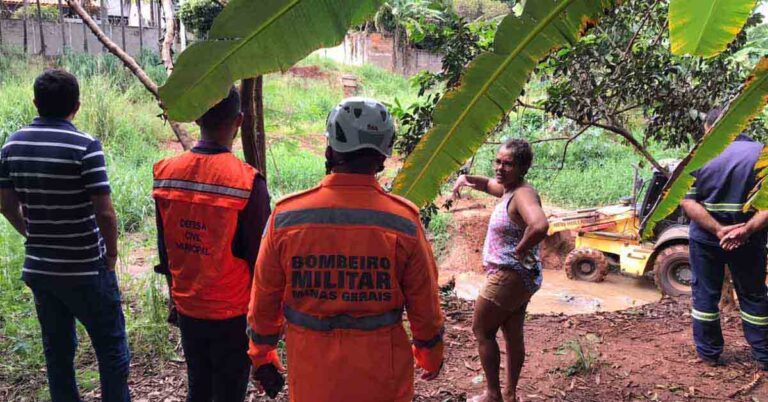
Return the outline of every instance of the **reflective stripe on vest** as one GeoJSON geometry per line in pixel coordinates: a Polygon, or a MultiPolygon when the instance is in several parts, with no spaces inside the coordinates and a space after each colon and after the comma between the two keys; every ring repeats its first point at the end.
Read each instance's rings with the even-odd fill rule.
{"type": "Polygon", "coordinates": [[[288,306],[285,306],[284,311],[285,318],[289,323],[303,327],[311,330],[327,332],[337,329],[350,329],[370,331],[399,323],[402,319],[403,309],[394,310],[378,315],[358,317],[356,318],[346,314],[338,315],[321,319],[295,310],[288,306]]]}
{"type": "Polygon", "coordinates": [[[400,232],[410,236],[416,236],[417,232],[417,228],[416,223],[407,218],[391,213],[383,211],[367,209],[341,208],[313,208],[293,210],[279,213],[275,219],[275,229],[283,228],[301,225],[310,224],[351,225],[376,226],[400,232]]]}
{"type": "Polygon", "coordinates": [[[280,334],[270,335],[261,335],[259,334],[249,326],[246,330],[246,333],[251,340],[255,344],[259,344],[275,346],[277,345],[280,338],[280,334]]]}
{"type": "Polygon", "coordinates": [[[237,188],[189,181],[184,180],[164,179],[154,180],[154,188],[158,188],[181,189],[228,196],[246,199],[249,198],[251,191],[237,188]]]}

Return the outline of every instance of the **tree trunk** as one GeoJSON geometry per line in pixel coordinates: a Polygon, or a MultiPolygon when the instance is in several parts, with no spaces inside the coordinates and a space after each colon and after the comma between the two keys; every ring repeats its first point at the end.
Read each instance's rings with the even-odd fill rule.
{"type": "Polygon", "coordinates": [[[139,54],[143,53],[144,46],[143,45],[143,19],[142,8],[141,3],[142,5],[142,0],[137,0],[137,5],[139,29],[139,50],[140,50],[139,54]]]}
{"type": "Polygon", "coordinates": [[[163,14],[165,18],[165,34],[163,42],[161,46],[161,58],[169,76],[172,72],[173,68],[172,47],[174,42],[176,29],[175,18],[173,10],[172,0],[162,0],[163,14]]]}
{"type": "Polygon", "coordinates": [[[256,120],[256,156],[259,164],[258,168],[262,173],[266,180],[267,174],[267,169],[266,140],[263,97],[263,76],[257,76],[255,84],[255,98],[256,120]]]}
{"type": "MultiPolygon", "coordinates": [[[[87,26],[85,20],[81,14],[82,27],[83,31],[83,50],[85,54],[89,54],[89,49],[87,33],[88,33],[87,28],[87,26]]],[[[83,12],[87,15],[88,15],[86,11],[83,8],[83,12]]],[[[68,5],[69,3],[71,8],[72,3],[68,1],[68,5]]]]}
{"type": "Polygon", "coordinates": [[[122,48],[126,50],[126,32],[125,28],[127,23],[126,20],[124,10],[125,1],[123,0],[119,0],[120,2],[120,14],[121,36],[122,48]]]}
{"type": "Polygon", "coordinates": [[[28,0],[24,0],[23,5],[23,45],[24,53],[27,54],[28,52],[28,20],[27,16],[28,6],[28,0]]]}
{"type": "Polygon", "coordinates": [[[240,89],[241,99],[241,109],[244,116],[243,123],[241,127],[241,139],[246,162],[260,171],[266,178],[266,161],[264,137],[263,100],[263,76],[256,77],[242,80],[240,89]]]}
{"type": "MultiPolygon", "coordinates": [[[[0,20],[3,18],[4,8],[5,10],[4,1],[4,0],[0,0],[0,20]]],[[[2,25],[2,21],[0,21],[0,47],[3,45],[3,36],[2,25]]]]}
{"type": "MultiPolygon", "coordinates": [[[[66,0],[71,9],[75,11],[83,20],[84,24],[94,33],[99,41],[113,54],[120,59],[123,63],[139,80],[145,87],[157,100],[166,118],[165,109],[166,109],[159,96],[158,87],[134,59],[122,49],[113,42],[101,31],[96,23],[76,0],[66,0]]],[[[182,125],[173,121],[169,121],[171,128],[184,149],[187,150],[193,146],[194,142],[182,125]]]]}
{"type": "Polygon", "coordinates": [[[58,21],[60,25],[61,36],[62,44],[62,54],[66,52],[67,45],[66,40],[66,35],[64,21],[64,11],[62,5],[62,0],[57,1],[58,5],[58,9],[59,15],[58,21]]]}
{"type": "MultiPolygon", "coordinates": [[[[108,31],[107,27],[108,21],[108,12],[105,0],[100,0],[100,11],[101,29],[106,35],[108,31]]],[[[106,51],[106,47],[102,47],[102,52],[106,51]]]]}
{"type": "Polygon", "coordinates": [[[150,17],[149,22],[150,22],[149,26],[151,27],[154,26],[155,22],[155,17],[154,2],[153,0],[149,0],[150,13],[150,17]]]}
{"type": "Polygon", "coordinates": [[[398,54],[400,35],[400,27],[396,25],[393,37],[392,61],[392,70],[395,74],[398,70],[398,54]]]}
{"type": "Polygon", "coordinates": [[[255,88],[255,78],[248,78],[241,81],[240,91],[241,103],[241,110],[243,114],[243,121],[241,127],[241,140],[245,159],[248,164],[258,169],[259,163],[257,159],[255,142],[256,132],[255,104],[254,100],[255,88]]]}
{"type": "Polygon", "coordinates": [[[40,38],[40,42],[41,46],[40,53],[44,57],[46,53],[46,47],[44,38],[43,25],[42,15],[40,3],[40,0],[36,0],[36,4],[38,23],[39,32],[40,38]]]}
{"type": "Polygon", "coordinates": [[[163,40],[163,36],[161,27],[162,25],[162,7],[160,3],[161,0],[157,0],[156,5],[156,16],[157,18],[156,23],[156,27],[158,35],[157,38],[158,46],[162,45],[163,40]]]}

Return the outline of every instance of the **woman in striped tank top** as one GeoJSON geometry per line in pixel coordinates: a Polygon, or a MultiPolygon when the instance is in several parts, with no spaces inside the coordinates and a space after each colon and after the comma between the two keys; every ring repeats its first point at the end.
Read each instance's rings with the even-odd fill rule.
{"type": "Polygon", "coordinates": [[[525,357],[523,327],[528,301],[541,285],[542,275],[538,244],[547,235],[548,223],[536,190],[525,181],[525,176],[532,163],[533,155],[530,145],[525,140],[513,139],[500,146],[494,161],[495,178],[461,175],[454,186],[454,197],[459,198],[461,187],[469,187],[502,198],[491,215],[483,251],[483,264],[488,276],[475,307],[473,330],[478,342],[480,359],[486,376],[486,393],[470,400],[477,402],[489,402],[516,401],[516,388],[525,357]],[[500,365],[500,351],[495,337],[500,328],[506,343],[507,391],[502,393],[499,379],[500,365]]]}

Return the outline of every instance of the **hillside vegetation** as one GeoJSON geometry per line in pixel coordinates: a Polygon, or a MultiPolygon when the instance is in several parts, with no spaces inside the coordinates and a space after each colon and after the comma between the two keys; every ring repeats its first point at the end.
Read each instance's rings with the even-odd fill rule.
{"type": "MultiPolygon", "coordinates": [[[[124,263],[140,249],[149,256],[148,266],[154,265],[154,207],[151,197],[151,169],[154,162],[179,151],[168,126],[158,117],[160,110],[144,88],[111,56],[69,55],[45,61],[29,57],[5,48],[0,54],[0,143],[36,116],[32,101],[32,81],[46,66],[60,66],[72,72],[80,79],[82,107],[74,122],[82,130],[90,133],[103,141],[121,232],[121,259],[124,263]]],[[[358,77],[360,95],[378,98],[387,103],[408,104],[416,99],[416,91],[406,79],[371,66],[356,67],[342,66],[325,59],[311,57],[286,74],[269,75],[265,80],[265,102],[267,129],[269,186],[273,202],[281,196],[314,186],[325,173],[323,150],[326,142],[322,134],[327,113],[343,96],[339,75],[354,74],[358,77]]],[[[639,160],[629,149],[591,131],[572,143],[561,170],[552,170],[559,166],[564,144],[560,142],[546,142],[535,145],[536,158],[530,179],[548,202],[561,206],[574,207],[611,203],[631,193],[632,165],[639,160]]],[[[31,294],[19,279],[23,256],[23,241],[4,220],[0,220],[0,354],[5,358],[0,367],[0,383],[13,384],[12,399],[21,396],[44,399],[47,395],[42,348],[31,294]]],[[[158,369],[176,354],[175,335],[165,322],[165,284],[159,277],[150,273],[133,276],[122,273],[120,278],[126,304],[126,317],[131,346],[136,360],[152,362],[158,369]]],[[[490,141],[499,141],[512,136],[534,139],[556,136],[559,128],[537,112],[528,111],[518,116],[512,116],[509,127],[490,141]]],[[[81,387],[87,390],[98,387],[97,369],[85,331],[79,327],[81,343],[77,357],[81,387]]],[[[492,174],[490,164],[497,145],[490,144],[483,147],[474,160],[473,171],[479,174],[492,174]]],[[[145,52],[139,60],[154,81],[164,82],[165,74],[158,56],[145,52]]],[[[438,254],[444,248],[449,215],[440,214],[430,227],[438,254]]],[[[679,156],[680,152],[651,147],[657,157],[679,156]]],[[[188,127],[197,135],[193,125],[188,127]]]]}

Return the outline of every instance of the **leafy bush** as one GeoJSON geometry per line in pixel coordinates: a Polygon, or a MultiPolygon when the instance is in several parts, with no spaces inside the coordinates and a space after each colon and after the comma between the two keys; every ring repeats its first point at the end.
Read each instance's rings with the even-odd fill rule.
{"type": "Polygon", "coordinates": [[[501,2],[497,0],[454,0],[454,9],[456,10],[457,14],[472,21],[479,19],[491,19],[509,14],[511,11],[510,5],[504,2],[501,2]]]}
{"type": "Polygon", "coordinates": [[[219,1],[211,0],[186,0],[181,3],[178,13],[178,16],[188,29],[190,29],[200,39],[206,38],[208,33],[212,26],[215,18],[223,9],[222,5],[219,1]]]}
{"type": "MultiPolygon", "coordinates": [[[[40,11],[42,20],[50,22],[55,22],[59,20],[59,16],[58,7],[56,6],[41,5],[40,11]]],[[[31,3],[26,9],[26,15],[28,19],[32,19],[37,20],[37,7],[31,3]]],[[[11,18],[16,19],[24,19],[25,9],[26,8],[22,7],[16,10],[12,13],[11,18]]]]}

